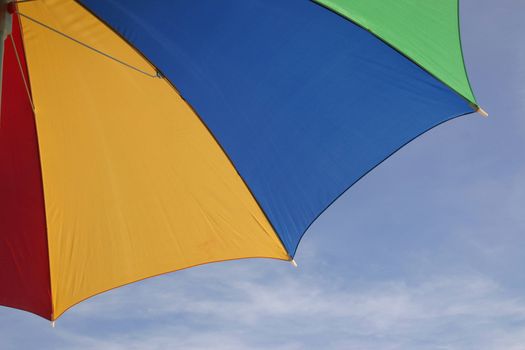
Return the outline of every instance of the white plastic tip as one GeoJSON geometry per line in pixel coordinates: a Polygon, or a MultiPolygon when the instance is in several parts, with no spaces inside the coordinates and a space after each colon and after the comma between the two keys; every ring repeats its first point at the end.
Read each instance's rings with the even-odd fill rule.
{"type": "Polygon", "coordinates": [[[292,258],[291,263],[296,269],[298,266],[294,259],[293,260],[292,258]]]}
{"type": "Polygon", "coordinates": [[[52,328],[55,328],[55,321],[52,321],[51,324],[52,328]]]}
{"type": "Polygon", "coordinates": [[[477,112],[483,116],[484,117],[488,117],[489,115],[485,110],[479,107],[478,106],[477,112]]]}

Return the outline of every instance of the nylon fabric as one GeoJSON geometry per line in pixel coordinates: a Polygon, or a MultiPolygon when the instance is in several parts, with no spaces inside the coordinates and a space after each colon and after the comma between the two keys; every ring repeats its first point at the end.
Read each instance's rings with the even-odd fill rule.
{"type": "MultiPolygon", "coordinates": [[[[53,301],[56,318],[68,308],[86,298],[109,289],[155,275],[209,262],[251,257],[266,257],[286,260],[289,256],[250,193],[223,152],[191,109],[165,80],[148,77],[92,51],[23,18],[24,37],[36,108],[36,117],[40,143],[47,215],[53,301]]],[[[125,62],[154,74],[154,69],[130,46],[73,0],[22,2],[19,7],[21,12],[125,62]]]]}
{"type": "Polygon", "coordinates": [[[222,1],[159,0],[153,3],[135,0],[114,0],[110,1],[82,0],[83,4],[130,42],[164,73],[196,110],[226,151],[267,215],[289,252],[293,255],[304,232],[320,213],[352,184],[398,149],[417,136],[444,121],[472,111],[466,100],[409,60],[360,27],[312,2],[304,0],[222,1]]]}
{"type": "MultiPolygon", "coordinates": [[[[45,213],[38,144],[34,115],[11,40],[7,38],[5,42],[5,53],[3,65],[3,81],[0,123],[0,304],[28,311],[48,319],[52,318],[52,311],[45,213]]],[[[18,19],[14,15],[12,33],[25,77],[28,75],[18,19]]]]}
{"type": "Polygon", "coordinates": [[[341,15],[357,23],[378,36],[405,54],[471,102],[476,103],[468,78],[464,63],[461,44],[459,21],[459,0],[441,0],[437,1],[403,0],[388,1],[382,0],[314,0],[341,15]]]}

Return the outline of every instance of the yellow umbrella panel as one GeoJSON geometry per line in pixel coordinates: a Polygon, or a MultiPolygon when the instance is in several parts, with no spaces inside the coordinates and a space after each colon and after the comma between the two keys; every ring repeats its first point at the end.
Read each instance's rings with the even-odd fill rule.
{"type": "MultiPolygon", "coordinates": [[[[108,59],[22,16],[21,24],[34,110],[43,183],[44,207],[32,209],[45,212],[46,230],[30,234],[46,236],[49,253],[50,295],[32,295],[26,276],[14,279],[1,271],[0,303],[10,306],[9,293],[23,293],[28,299],[52,298],[49,303],[33,311],[53,321],[74,304],[103,291],[155,275],[210,262],[253,257],[263,257],[289,260],[288,255],[275,232],[227,157],[195,113],[166,80],[155,77],[155,71],[147,61],[116,34],[74,1],[37,1],[19,6],[20,12],[153,75],[148,76],[108,59]]],[[[8,256],[8,249],[0,246],[1,259],[13,267],[18,264],[31,264],[29,256],[8,256]]],[[[26,218],[20,215],[10,219],[15,227],[26,218]]],[[[8,114],[2,117],[6,123],[17,115],[8,114]]],[[[2,231],[2,236],[17,234],[2,231]]],[[[18,67],[5,66],[14,71],[18,67]]]]}

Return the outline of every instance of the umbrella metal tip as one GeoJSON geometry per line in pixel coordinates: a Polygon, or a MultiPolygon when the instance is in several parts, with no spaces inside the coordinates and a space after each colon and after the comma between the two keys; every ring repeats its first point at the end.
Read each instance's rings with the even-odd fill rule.
{"type": "Polygon", "coordinates": [[[292,260],[290,261],[292,265],[296,268],[298,267],[298,266],[294,259],[290,259],[292,260]]]}
{"type": "Polygon", "coordinates": [[[478,106],[477,113],[478,113],[482,115],[484,117],[488,117],[489,115],[483,108],[479,107],[478,106]]]}
{"type": "Polygon", "coordinates": [[[55,321],[51,321],[51,327],[54,328],[55,328],[55,321]]]}

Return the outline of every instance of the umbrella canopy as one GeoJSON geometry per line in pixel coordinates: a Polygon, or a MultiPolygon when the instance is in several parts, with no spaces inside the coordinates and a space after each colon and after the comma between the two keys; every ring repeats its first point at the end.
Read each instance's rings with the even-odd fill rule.
{"type": "Polygon", "coordinates": [[[211,262],[254,257],[292,260],[301,238],[313,221],[350,186],[411,140],[443,122],[479,110],[467,78],[460,43],[458,1],[302,0],[159,0],[153,1],[39,0],[10,3],[0,0],[3,66],[0,139],[0,303],[54,320],[70,307],[98,293],[156,275],[211,262]]]}

